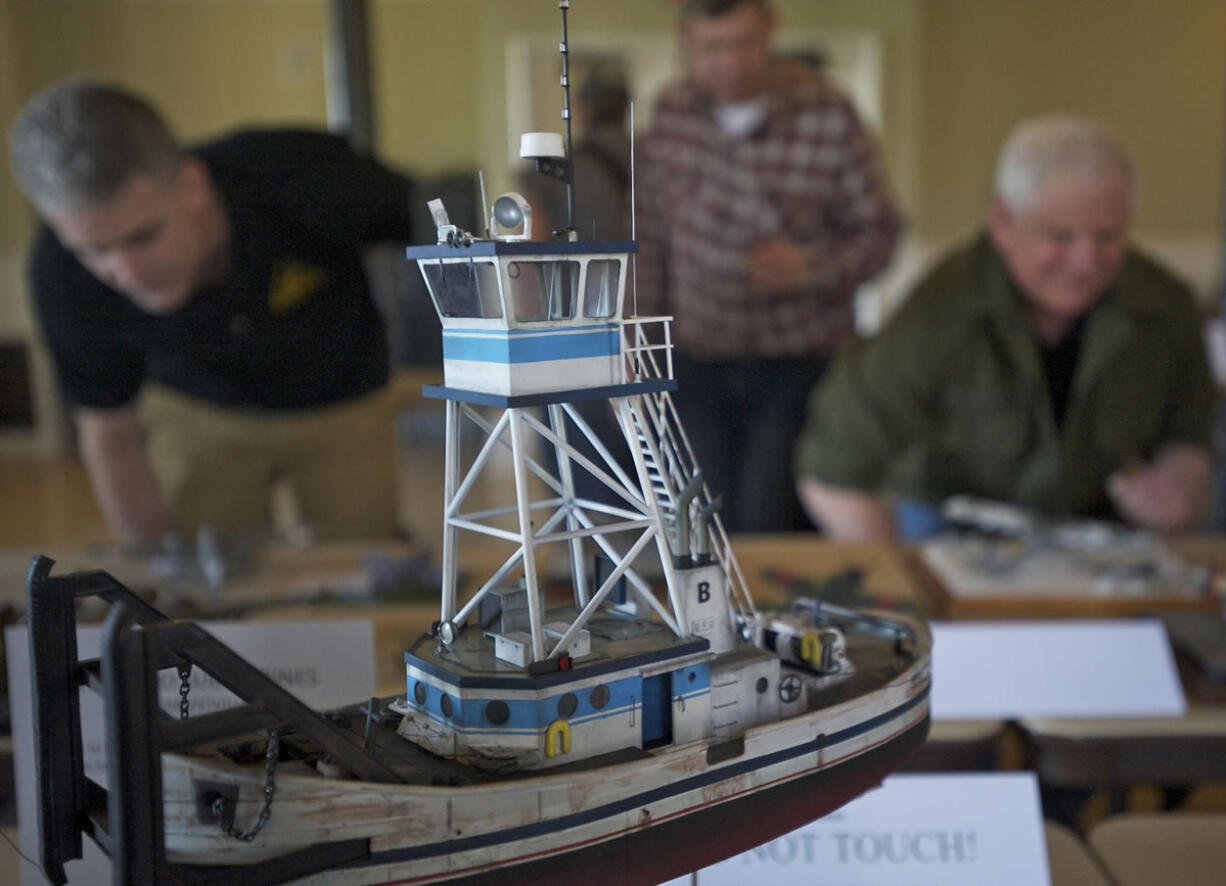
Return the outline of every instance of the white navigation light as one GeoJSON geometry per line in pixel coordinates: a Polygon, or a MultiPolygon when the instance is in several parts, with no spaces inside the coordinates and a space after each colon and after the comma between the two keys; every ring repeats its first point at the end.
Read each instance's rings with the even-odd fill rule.
{"type": "Polygon", "coordinates": [[[512,229],[520,227],[524,219],[524,214],[516,200],[506,194],[497,199],[494,205],[494,214],[497,221],[505,228],[512,229]]]}
{"type": "Polygon", "coordinates": [[[512,240],[531,239],[531,206],[523,196],[515,192],[508,192],[498,197],[494,202],[491,213],[494,223],[493,228],[496,239],[512,240]]]}

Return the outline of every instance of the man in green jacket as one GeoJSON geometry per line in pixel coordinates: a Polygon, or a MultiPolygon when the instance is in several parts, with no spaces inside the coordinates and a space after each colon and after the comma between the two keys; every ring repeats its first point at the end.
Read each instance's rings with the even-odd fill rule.
{"type": "Polygon", "coordinates": [[[1093,121],[1055,115],[1022,123],[1002,147],[986,234],[941,261],[879,336],[851,348],[811,398],[806,427],[796,450],[797,485],[809,515],[833,538],[897,538],[899,503],[937,504],[950,495],[966,494],[1006,501],[1048,513],[1116,518],[1164,532],[1194,528],[1204,515],[1211,464],[1210,437],[1213,395],[1198,314],[1188,288],[1125,243],[1136,191],[1132,160],[1110,132],[1093,121]]]}

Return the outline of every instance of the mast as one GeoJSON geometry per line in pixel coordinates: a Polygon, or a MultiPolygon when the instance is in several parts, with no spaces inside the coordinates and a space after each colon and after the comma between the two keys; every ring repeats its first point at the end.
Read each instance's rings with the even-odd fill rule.
{"type": "Polygon", "coordinates": [[[564,102],[561,116],[565,122],[566,157],[567,223],[565,230],[567,239],[573,241],[578,239],[575,216],[574,171],[569,68],[568,28],[567,19],[569,0],[559,0],[562,23],[562,40],[559,46],[562,67],[561,74],[564,102]]]}

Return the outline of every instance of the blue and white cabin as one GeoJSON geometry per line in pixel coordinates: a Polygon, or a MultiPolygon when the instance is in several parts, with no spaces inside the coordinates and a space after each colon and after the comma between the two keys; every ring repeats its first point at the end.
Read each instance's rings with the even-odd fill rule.
{"type": "Polygon", "coordinates": [[[638,248],[634,242],[535,242],[519,240],[481,240],[408,249],[407,256],[418,261],[443,327],[444,384],[449,388],[507,397],[622,385],[626,382],[621,343],[621,321],[628,256],[638,248]]]}

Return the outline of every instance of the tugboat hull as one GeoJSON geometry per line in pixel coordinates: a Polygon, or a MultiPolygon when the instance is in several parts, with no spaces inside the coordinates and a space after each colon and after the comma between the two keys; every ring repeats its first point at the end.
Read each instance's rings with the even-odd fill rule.
{"type": "MultiPolygon", "coordinates": [[[[770,841],[831,812],[879,784],[886,775],[902,766],[926,739],[928,724],[927,718],[888,741],[858,756],[853,764],[826,767],[753,792],[751,796],[706,806],[693,812],[646,828],[632,829],[615,840],[540,859],[531,859],[512,866],[441,881],[469,886],[533,886],[588,879],[592,882],[650,886],[697,870],[770,841]]],[[[435,883],[410,877],[389,881],[396,883],[435,883]]]]}
{"type": "Polygon", "coordinates": [[[513,777],[456,787],[379,784],[279,773],[274,814],[256,840],[240,844],[199,818],[198,803],[201,783],[229,785],[238,793],[237,821],[255,817],[263,785],[259,767],[227,769],[197,757],[164,755],[165,835],[168,857],[179,863],[241,866],[324,842],[368,840],[368,854],[353,864],[295,882],[315,884],[432,883],[557,883],[580,877],[601,882],[657,884],[767,841],[826,814],[879,783],[923,743],[928,727],[928,689],[926,656],[879,690],[832,707],[756,727],[736,741],[719,744],[696,742],[646,754],[639,760],[554,773],[513,777]]]}

